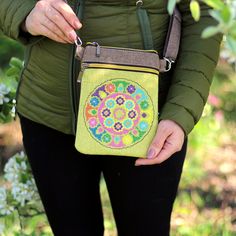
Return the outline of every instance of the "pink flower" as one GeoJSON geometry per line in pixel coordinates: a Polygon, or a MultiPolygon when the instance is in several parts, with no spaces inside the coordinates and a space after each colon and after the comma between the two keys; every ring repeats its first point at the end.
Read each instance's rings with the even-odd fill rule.
{"type": "Polygon", "coordinates": [[[221,101],[217,96],[210,94],[208,98],[208,103],[211,105],[215,107],[219,107],[221,105],[221,101]]]}
{"type": "Polygon", "coordinates": [[[218,122],[222,122],[224,119],[224,114],[222,110],[219,110],[215,112],[215,118],[218,122]]]}

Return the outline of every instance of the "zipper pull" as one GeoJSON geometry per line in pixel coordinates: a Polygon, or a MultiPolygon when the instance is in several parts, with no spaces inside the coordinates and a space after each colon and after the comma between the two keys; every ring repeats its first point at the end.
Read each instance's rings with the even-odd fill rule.
{"type": "Polygon", "coordinates": [[[99,57],[100,57],[101,51],[100,45],[96,42],[92,42],[93,45],[96,46],[96,56],[99,57]]]}
{"type": "Polygon", "coordinates": [[[78,76],[77,80],[77,84],[78,82],[80,84],[81,83],[82,73],[83,75],[82,71],[81,71],[78,76]]]}
{"type": "Polygon", "coordinates": [[[85,69],[89,67],[89,64],[87,63],[81,63],[81,67],[80,72],[78,76],[77,83],[81,83],[83,73],[85,69]]]}

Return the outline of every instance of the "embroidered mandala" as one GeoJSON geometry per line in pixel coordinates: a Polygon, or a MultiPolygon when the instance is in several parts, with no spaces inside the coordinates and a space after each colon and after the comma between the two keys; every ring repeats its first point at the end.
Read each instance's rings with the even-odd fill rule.
{"type": "Polygon", "coordinates": [[[152,125],[154,114],[152,102],[147,92],[139,84],[121,79],[113,79],[99,86],[91,93],[86,102],[84,113],[87,128],[94,139],[106,146],[112,148],[123,148],[131,146],[141,141],[148,133],[152,125]]]}

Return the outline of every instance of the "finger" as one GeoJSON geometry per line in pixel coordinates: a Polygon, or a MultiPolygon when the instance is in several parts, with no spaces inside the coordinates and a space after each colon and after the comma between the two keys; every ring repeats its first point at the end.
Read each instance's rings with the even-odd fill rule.
{"type": "Polygon", "coordinates": [[[156,159],[156,163],[159,164],[163,162],[172,156],[176,151],[176,150],[175,148],[171,148],[169,149],[162,149],[162,150],[159,154],[155,159],[156,159]]]}
{"type": "Polygon", "coordinates": [[[167,129],[163,129],[162,125],[160,124],[158,127],[156,135],[153,140],[151,144],[147,153],[147,158],[150,159],[151,159],[158,155],[162,149],[167,139],[171,134],[167,129]]]}
{"type": "Polygon", "coordinates": [[[76,41],[77,35],[73,28],[72,27],[58,11],[51,7],[49,7],[45,12],[46,17],[50,19],[55,25],[57,25],[66,37],[72,42],[76,41]]]}
{"type": "Polygon", "coordinates": [[[66,43],[68,42],[64,40],[59,37],[58,36],[58,35],[53,32],[49,29],[43,25],[41,25],[41,34],[55,41],[62,43],[66,43]]]}
{"type": "Polygon", "coordinates": [[[151,159],[138,159],[135,164],[136,166],[143,165],[148,165],[159,164],[166,160],[174,154],[177,150],[177,148],[175,146],[168,142],[168,139],[163,146],[163,147],[159,153],[155,158],[151,159]]]}
{"type": "Polygon", "coordinates": [[[63,1],[59,2],[56,1],[52,3],[53,8],[57,10],[74,29],[80,29],[82,26],[81,22],[79,20],[72,9],[67,3],[63,1]]]}
{"type": "Polygon", "coordinates": [[[50,31],[57,35],[63,42],[64,40],[64,43],[73,43],[74,41],[68,39],[66,36],[57,25],[48,18],[47,17],[43,17],[45,18],[40,21],[42,22],[41,25],[42,25],[50,31]]]}

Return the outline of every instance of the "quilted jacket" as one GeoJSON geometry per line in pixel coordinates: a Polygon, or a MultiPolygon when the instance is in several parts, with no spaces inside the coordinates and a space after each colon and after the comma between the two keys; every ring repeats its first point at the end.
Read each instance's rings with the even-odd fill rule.
{"type": "MultiPolygon", "coordinates": [[[[21,24],[37,2],[36,0],[0,0],[0,29],[8,36],[21,42],[26,45],[25,62],[21,77],[21,81],[19,86],[17,108],[19,113],[32,120],[68,134],[73,134],[75,127],[75,116],[74,91],[71,86],[76,75],[72,71],[73,45],[57,43],[45,37],[35,37],[22,33],[20,29],[21,24]]],[[[177,5],[182,15],[182,33],[180,49],[177,61],[171,72],[161,75],[159,89],[160,119],[169,119],[178,123],[184,129],[186,136],[191,131],[200,118],[207,99],[215,67],[217,63],[222,36],[218,35],[207,39],[201,39],[202,30],[209,25],[214,25],[215,21],[208,15],[209,8],[201,2],[201,19],[197,22],[193,21],[189,8],[189,0],[183,0],[177,5]]],[[[143,48],[142,39],[136,13],[136,0],[85,0],[83,10],[83,16],[79,10],[79,16],[82,20],[83,26],[79,33],[84,42],[89,41],[96,41],[102,45],[135,48],[143,48]]],[[[167,0],[144,0],[143,7],[148,11],[155,50],[162,54],[165,39],[169,20],[167,9],[167,0]]],[[[78,0],[67,1],[77,12],[79,7],[78,0]]]]}

